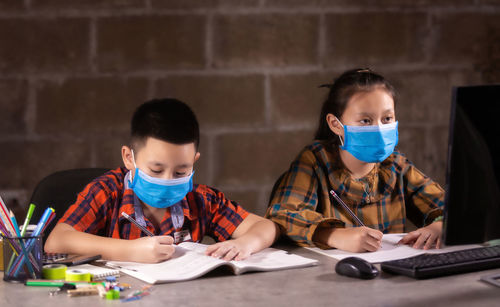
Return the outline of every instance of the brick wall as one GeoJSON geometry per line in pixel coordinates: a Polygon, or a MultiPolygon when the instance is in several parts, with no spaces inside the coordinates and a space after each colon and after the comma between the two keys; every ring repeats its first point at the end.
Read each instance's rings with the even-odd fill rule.
{"type": "Polygon", "coordinates": [[[271,186],[305,144],[311,141],[326,90],[317,88],[318,84],[327,83],[345,69],[370,66],[392,80],[400,94],[396,114],[400,122],[400,148],[426,173],[443,183],[446,153],[451,86],[500,82],[500,0],[385,0],[381,1],[273,0],[114,0],[0,0],[0,195],[11,204],[19,204],[19,213],[25,208],[35,184],[43,177],[57,170],[81,167],[115,167],[121,165],[120,148],[126,141],[130,116],[136,106],[153,97],[175,96],[188,102],[198,115],[202,128],[201,159],[197,167],[196,180],[218,187],[256,213],[264,214],[271,186]]]}

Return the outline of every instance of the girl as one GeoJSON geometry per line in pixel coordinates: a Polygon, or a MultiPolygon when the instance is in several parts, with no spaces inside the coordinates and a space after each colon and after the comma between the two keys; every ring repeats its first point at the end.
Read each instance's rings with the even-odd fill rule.
{"type": "Polygon", "coordinates": [[[331,89],[321,111],[315,142],[305,147],[287,171],[277,182],[271,196],[271,200],[266,216],[278,224],[287,237],[302,246],[318,246],[322,248],[336,248],[353,252],[375,251],[380,248],[383,233],[404,233],[406,216],[420,228],[407,234],[400,242],[414,247],[427,249],[439,246],[442,226],[444,191],[440,186],[422,173],[402,154],[394,149],[398,141],[398,125],[395,114],[395,92],[393,86],[382,76],[368,69],[357,69],[345,72],[331,85],[325,85],[331,89]],[[332,197],[330,193],[338,195],[365,226],[358,226],[357,222],[341,204],[332,197]]]}

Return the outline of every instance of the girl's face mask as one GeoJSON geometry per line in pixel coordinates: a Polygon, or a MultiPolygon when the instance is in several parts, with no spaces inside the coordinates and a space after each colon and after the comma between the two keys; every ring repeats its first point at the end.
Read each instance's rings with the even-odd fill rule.
{"type": "Polygon", "coordinates": [[[339,121],[344,130],[344,142],[340,136],[339,136],[341,143],[340,148],[347,151],[354,156],[358,160],[370,163],[381,162],[385,160],[393,151],[398,142],[398,122],[375,126],[345,126],[339,121]]]}

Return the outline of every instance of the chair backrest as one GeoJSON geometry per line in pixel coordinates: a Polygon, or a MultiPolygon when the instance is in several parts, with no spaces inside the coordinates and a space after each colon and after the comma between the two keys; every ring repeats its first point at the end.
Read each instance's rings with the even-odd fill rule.
{"type": "Polygon", "coordinates": [[[103,168],[83,168],[69,170],[59,171],[49,175],[41,180],[34,189],[30,202],[36,205],[35,211],[31,220],[31,224],[37,223],[46,208],[51,207],[55,209],[56,217],[44,232],[44,240],[55,226],[58,219],[62,217],[69,206],[75,202],[78,193],[82,191],[85,186],[94,179],[102,175],[110,169],[103,168]]]}

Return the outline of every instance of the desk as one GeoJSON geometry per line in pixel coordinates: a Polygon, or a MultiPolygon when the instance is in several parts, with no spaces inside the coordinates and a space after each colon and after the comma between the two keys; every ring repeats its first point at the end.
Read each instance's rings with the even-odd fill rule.
{"type": "MultiPolygon", "coordinates": [[[[319,266],[305,268],[271,272],[246,273],[239,276],[235,276],[222,270],[218,270],[196,280],[178,283],[155,285],[152,294],[138,301],[126,303],[101,299],[96,296],[71,298],[64,295],[49,297],[47,287],[32,287],[0,281],[0,306],[44,307],[83,306],[112,306],[126,304],[133,306],[217,306],[221,307],[234,306],[403,306],[456,306],[500,306],[500,288],[479,281],[480,276],[496,273],[500,273],[500,269],[477,272],[425,280],[415,280],[402,276],[396,276],[384,273],[374,280],[359,280],[338,275],[333,271],[336,260],[302,248],[281,244],[276,246],[302,256],[320,260],[319,266]]],[[[144,283],[128,276],[122,276],[119,281],[131,283],[135,290],[144,283]]]]}

